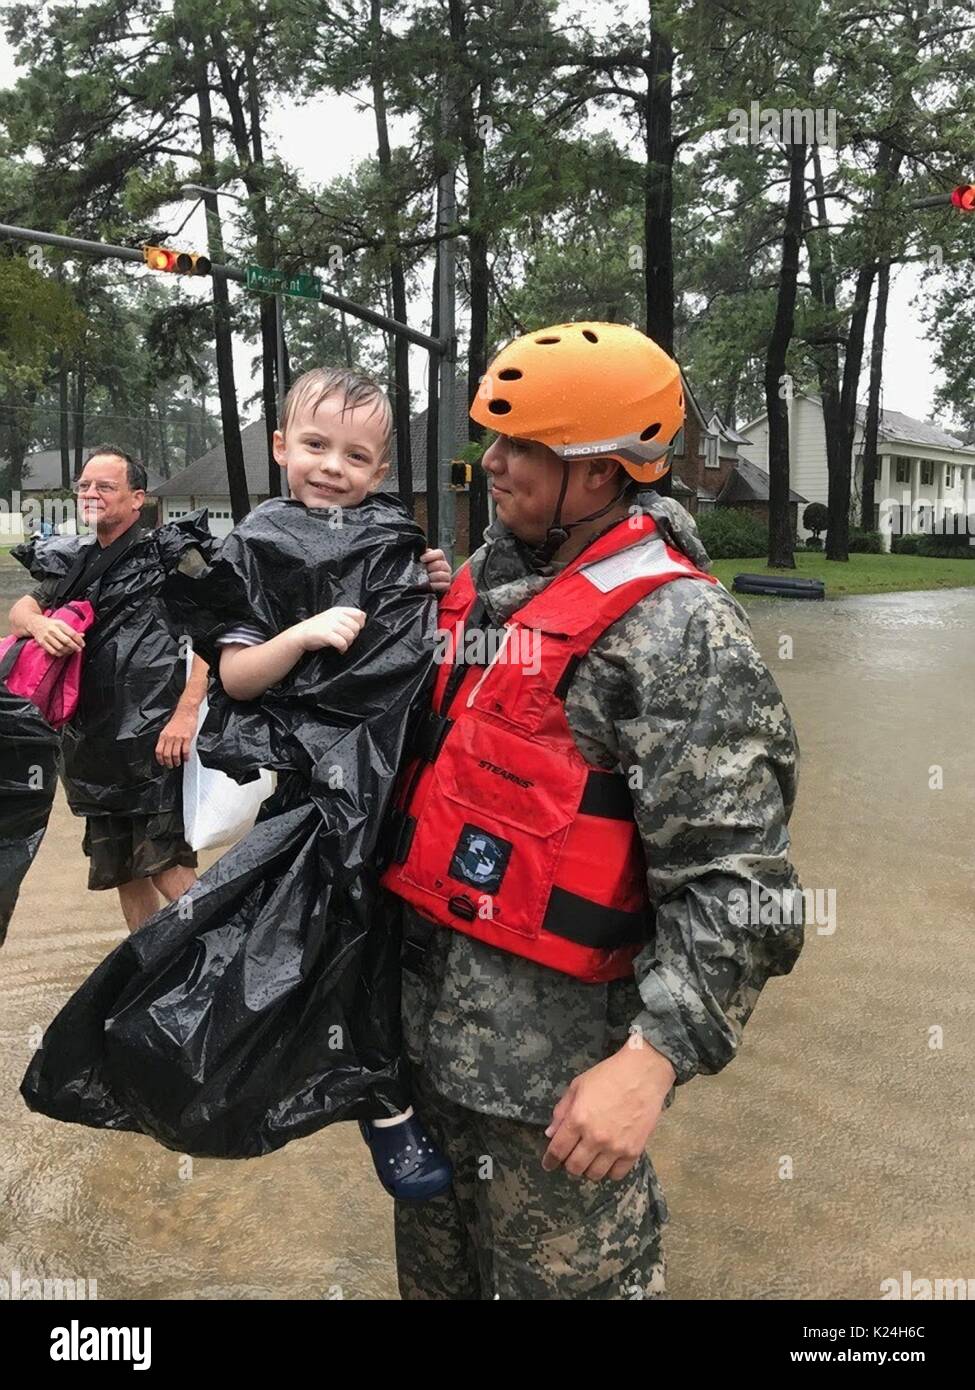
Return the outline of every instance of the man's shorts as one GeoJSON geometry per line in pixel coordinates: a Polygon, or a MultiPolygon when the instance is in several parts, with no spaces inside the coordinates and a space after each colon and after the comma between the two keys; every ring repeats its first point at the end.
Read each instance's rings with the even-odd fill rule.
{"type": "Polygon", "coordinates": [[[177,810],[154,815],[104,815],[87,817],[82,849],[90,859],[88,887],[94,890],[110,889],[139,878],[146,878],[176,866],[197,868],[197,855],[185,841],[181,810],[177,810]]]}

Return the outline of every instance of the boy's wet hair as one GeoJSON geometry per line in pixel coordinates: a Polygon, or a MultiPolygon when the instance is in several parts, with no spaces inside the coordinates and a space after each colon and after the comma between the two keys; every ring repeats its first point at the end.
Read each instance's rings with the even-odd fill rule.
{"type": "Polygon", "coordinates": [[[306,406],[312,414],[324,400],[336,394],[341,394],[343,412],[363,406],[373,406],[379,413],[383,433],[382,462],[390,462],[393,430],[393,412],[388,396],[378,382],[363,373],[344,367],[319,367],[306,372],[293,383],[285,398],[279,429],[285,437],[297,409],[306,406]]]}

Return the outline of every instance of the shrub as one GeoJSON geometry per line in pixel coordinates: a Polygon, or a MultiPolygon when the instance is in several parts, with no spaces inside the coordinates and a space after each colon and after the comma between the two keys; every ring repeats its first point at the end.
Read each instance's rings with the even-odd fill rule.
{"type": "Polygon", "coordinates": [[[823,542],[821,536],[811,536],[806,538],[803,548],[808,551],[821,551],[823,547],[823,542]]]}
{"type": "Polygon", "coordinates": [[[760,556],[768,552],[768,528],[747,512],[731,508],[715,507],[697,515],[695,519],[704,546],[713,559],[739,558],[760,556]]]}
{"type": "Polygon", "coordinates": [[[893,536],[891,546],[891,553],[900,554],[916,555],[918,552],[918,545],[921,537],[914,535],[893,536]]]}
{"type": "Polygon", "coordinates": [[[828,513],[827,508],[824,504],[817,502],[811,502],[802,513],[802,523],[805,528],[813,533],[817,540],[822,532],[826,530],[828,525],[828,513]]]}
{"type": "Polygon", "coordinates": [[[851,530],[849,536],[848,553],[871,553],[878,554],[883,553],[881,533],[877,531],[869,531],[851,530]]]}
{"type": "Polygon", "coordinates": [[[917,537],[901,538],[917,540],[916,555],[933,558],[964,559],[975,559],[975,547],[968,544],[968,536],[928,536],[922,535],[917,537]]]}

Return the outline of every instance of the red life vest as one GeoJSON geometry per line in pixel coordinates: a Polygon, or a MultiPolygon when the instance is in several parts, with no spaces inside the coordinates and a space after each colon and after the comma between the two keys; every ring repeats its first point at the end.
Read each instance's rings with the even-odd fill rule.
{"type": "Polygon", "coordinates": [[[717,582],[657,535],[653,519],[641,512],[606,532],[506,621],[496,653],[484,652],[485,664],[472,665],[468,646],[484,634],[463,626],[477,599],[468,566],[461,568],[440,605],[440,664],[431,705],[416,739],[416,756],[403,772],[393,817],[391,860],[382,878],[385,886],[435,922],[591,983],[632,975],[632,959],[646,944],[651,926],[644,861],[626,777],[588,764],[577,747],[564,713],[564,698],[578,664],[601,634],[646,595],[670,580],[688,577],[717,582]]]}

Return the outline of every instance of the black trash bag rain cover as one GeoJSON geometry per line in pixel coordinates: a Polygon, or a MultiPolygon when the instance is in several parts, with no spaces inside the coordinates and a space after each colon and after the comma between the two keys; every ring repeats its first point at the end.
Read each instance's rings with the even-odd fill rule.
{"type": "MultiPolygon", "coordinates": [[[[185,685],[185,657],[161,592],[165,580],[188,552],[208,560],[220,545],[208,530],[204,508],[154,529],[141,529],[133,542],[89,591],[84,585],[72,596],[89,598],[95,610],[95,623],[86,637],[78,709],[62,733],[63,781],[70,808],[75,815],[156,815],[181,808],[182,771],[161,766],[154,756],[160,732],[171,717],[185,685]]],[[[94,534],[83,536],[57,536],[23,543],[10,551],[38,582],[65,579],[82,548],[97,544],[94,534]]]]}
{"type": "Polygon", "coordinates": [[[22,882],[36,855],[46,829],[56,788],[59,735],[46,721],[33,703],[9,691],[4,683],[0,681],[0,946],[4,942],[22,882]]]}
{"type": "Polygon", "coordinates": [[[399,946],[374,869],[380,832],[412,721],[434,670],[436,605],[418,557],[426,541],[397,499],[381,494],[351,509],[308,509],[295,501],[274,499],[259,506],[232,532],[211,564],[189,552],[165,589],[170,612],[216,670],[215,638],[230,625],[245,621],[272,635],[335,604],[364,609],[368,621],[348,652],[310,652],[258,702],[234,702],[212,678],[209,715],[198,742],[203,761],[245,782],[264,766],[285,775],[263,818],[178,901],[159,912],[106,959],[53,1020],[20,1088],[30,1107],[56,1118],[107,1128],[140,1130],[180,1153],[231,1158],[262,1155],[334,1121],[395,1113],[406,1101],[399,1031],[399,946]]]}

